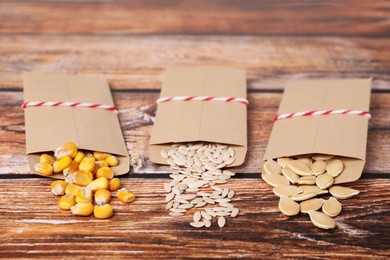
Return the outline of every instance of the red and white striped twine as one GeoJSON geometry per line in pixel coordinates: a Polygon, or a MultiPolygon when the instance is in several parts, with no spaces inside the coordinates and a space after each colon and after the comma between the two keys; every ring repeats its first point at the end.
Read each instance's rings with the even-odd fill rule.
{"type": "Polygon", "coordinates": [[[158,103],[173,101],[213,101],[232,102],[236,102],[241,103],[247,106],[249,105],[249,101],[248,100],[244,98],[226,97],[219,97],[201,96],[174,96],[170,97],[162,97],[157,100],[157,104],[158,103]]]}
{"type": "Polygon", "coordinates": [[[56,107],[60,106],[71,107],[80,107],[91,108],[95,108],[113,111],[118,112],[118,108],[114,106],[98,104],[94,103],[73,102],[58,102],[48,101],[44,102],[40,101],[31,101],[27,102],[24,102],[22,106],[23,109],[26,109],[28,107],[40,107],[44,106],[49,107],[56,107]]]}
{"type": "Polygon", "coordinates": [[[274,117],[274,121],[276,121],[282,119],[286,119],[295,117],[310,116],[338,114],[347,115],[353,115],[364,116],[368,118],[369,119],[371,118],[371,114],[367,111],[356,110],[340,109],[334,109],[332,110],[316,110],[300,112],[281,114],[279,114],[274,117]]]}

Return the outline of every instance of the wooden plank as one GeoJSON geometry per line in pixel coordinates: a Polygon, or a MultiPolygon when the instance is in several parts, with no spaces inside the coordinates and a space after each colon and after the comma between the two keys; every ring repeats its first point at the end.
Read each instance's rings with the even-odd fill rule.
{"type": "Polygon", "coordinates": [[[296,258],[309,257],[348,258],[352,259],[363,258],[389,259],[390,229],[388,224],[390,220],[390,179],[360,180],[348,186],[361,190],[359,195],[343,201],[343,212],[336,218],[337,226],[335,230],[322,230],[313,226],[305,214],[289,218],[278,212],[277,206],[278,200],[269,186],[259,179],[233,179],[225,186],[236,191],[233,202],[240,210],[240,214],[236,219],[228,218],[226,226],[222,229],[214,225],[208,229],[195,229],[189,226],[193,209],[183,217],[171,218],[165,210],[165,194],[162,183],[170,181],[166,179],[123,179],[123,184],[137,194],[137,200],[127,206],[114,199],[111,203],[115,212],[114,217],[108,220],[98,220],[91,217],[74,217],[68,212],[57,209],[57,199],[49,193],[50,179],[40,179],[0,180],[0,206],[1,210],[0,227],[0,252],[2,257],[75,258],[122,258],[126,257],[145,258],[205,258],[212,257],[234,258],[238,257],[253,258],[296,258]]]}
{"type": "MultiPolygon", "coordinates": [[[[121,112],[119,116],[129,152],[132,158],[132,168],[135,173],[165,173],[170,172],[169,168],[153,164],[149,161],[147,148],[152,128],[156,107],[155,101],[158,97],[159,93],[124,93],[114,93],[114,99],[121,112]]],[[[4,92],[0,96],[0,114],[5,116],[0,117],[0,174],[4,175],[11,174],[29,174],[25,153],[25,141],[23,111],[19,106],[23,101],[22,92],[4,92]]],[[[249,98],[250,103],[248,117],[248,140],[249,146],[246,163],[242,166],[236,168],[234,171],[248,173],[260,173],[260,164],[272,129],[273,119],[278,107],[282,94],[278,93],[250,93],[249,98]]],[[[371,112],[373,117],[370,121],[369,128],[366,166],[364,171],[367,175],[372,174],[390,173],[390,137],[389,133],[390,123],[390,93],[373,93],[371,100],[371,112]]]]}
{"type": "Polygon", "coordinates": [[[208,0],[188,0],[184,1],[172,0],[158,1],[160,0],[146,1],[137,0],[127,1],[36,1],[25,2],[17,1],[3,1],[0,5],[0,17],[3,17],[0,29],[0,33],[57,34],[211,34],[224,34],[293,35],[342,35],[353,36],[357,35],[378,36],[385,36],[389,31],[388,16],[389,2],[384,0],[368,1],[345,0],[341,1],[301,1],[287,2],[282,0],[262,1],[251,0],[247,1],[232,0],[228,1],[208,0]]]}
{"type": "Polygon", "coordinates": [[[113,89],[160,89],[165,68],[171,66],[225,66],[247,68],[248,86],[250,90],[276,89],[282,90],[288,80],[334,78],[356,78],[373,77],[373,89],[390,90],[390,40],[386,38],[350,38],[328,37],[321,38],[303,37],[215,36],[105,36],[1,36],[0,38],[0,89],[21,89],[22,85],[21,72],[28,70],[89,74],[106,77],[113,89]]]}

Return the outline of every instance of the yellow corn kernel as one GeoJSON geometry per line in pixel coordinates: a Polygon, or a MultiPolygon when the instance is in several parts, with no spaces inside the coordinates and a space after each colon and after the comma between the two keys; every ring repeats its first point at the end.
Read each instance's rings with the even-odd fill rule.
{"type": "Polygon", "coordinates": [[[63,145],[57,148],[54,153],[55,157],[59,159],[65,156],[69,156],[72,158],[74,158],[77,154],[77,146],[72,142],[68,142],[63,145]]]}
{"type": "Polygon", "coordinates": [[[82,216],[87,216],[91,215],[94,209],[93,204],[90,202],[80,202],[70,208],[71,212],[75,215],[82,216]]]}
{"type": "Polygon", "coordinates": [[[105,159],[111,168],[112,167],[116,166],[120,163],[119,162],[116,156],[111,155],[109,156],[105,159]]]}
{"type": "Polygon", "coordinates": [[[79,170],[74,173],[74,183],[80,186],[86,186],[92,182],[93,178],[92,172],[79,170]]]}
{"type": "Polygon", "coordinates": [[[129,203],[135,200],[135,194],[133,192],[129,191],[125,188],[122,188],[117,191],[117,196],[119,200],[125,203],[129,203]]]}
{"type": "Polygon", "coordinates": [[[51,156],[47,154],[42,154],[40,157],[40,158],[39,162],[42,163],[47,163],[51,165],[53,165],[55,161],[55,159],[51,156]]]}
{"type": "Polygon", "coordinates": [[[58,173],[69,167],[72,162],[72,160],[70,156],[65,156],[59,159],[54,162],[53,167],[54,173],[58,173]]]}
{"type": "Polygon", "coordinates": [[[105,160],[108,156],[112,155],[104,152],[94,151],[93,153],[93,157],[94,156],[96,160],[105,160]]]}
{"type": "Polygon", "coordinates": [[[88,186],[92,191],[96,191],[100,189],[107,189],[109,184],[108,185],[108,181],[106,177],[99,177],[91,182],[88,186]]]}
{"type": "Polygon", "coordinates": [[[65,181],[61,180],[56,180],[51,183],[50,188],[51,192],[55,195],[63,195],[65,194],[65,190],[68,184],[65,181]]]}
{"type": "Polygon", "coordinates": [[[109,188],[107,188],[111,191],[115,191],[119,189],[121,184],[120,179],[118,178],[114,178],[110,180],[109,183],[109,188]]]}
{"type": "Polygon", "coordinates": [[[109,167],[103,167],[99,168],[96,174],[96,178],[103,177],[105,177],[110,180],[111,179],[114,177],[114,173],[113,172],[109,167]]]}
{"type": "Polygon", "coordinates": [[[109,166],[107,161],[103,160],[98,160],[96,162],[95,160],[95,164],[100,168],[103,167],[108,167],[109,166]]]}
{"type": "Polygon", "coordinates": [[[85,155],[82,151],[78,151],[75,157],[74,156],[74,161],[78,163],[80,163],[85,156],[85,155]]]}
{"type": "Polygon", "coordinates": [[[46,176],[50,176],[53,172],[53,166],[47,163],[37,163],[34,167],[35,172],[39,174],[40,175],[46,176]]]}
{"type": "Polygon", "coordinates": [[[95,164],[95,159],[92,154],[86,154],[85,156],[80,163],[79,168],[80,170],[92,172],[94,170],[95,164]]]}
{"type": "Polygon", "coordinates": [[[68,210],[76,204],[75,200],[75,196],[72,194],[66,194],[59,199],[58,204],[58,205],[61,209],[68,210]]]}
{"type": "Polygon", "coordinates": [[[93,199],[93,195],[91,189],[88,187],[82,187],[77,193],[75,199],[77,203],[82,202],[91,202],[92,204],[93,199]]]}
{"type": "Polygon", "coordinates": [[[98,205],[102,205],[106,204],[110,201],[111,197],[111,192],[105,189],[100,189],[96,191],[95,196],[95,203],[98,205]]]}
{"type": "Polygon", "coordinates": [[[73,160],[68,168],[64,169],[63,172],[64,176],[68,176],[68,175],[77,171],[79,167],[79,163],[78,163],[74,160],[73,160]]]}
{"type": "Polygon", "coordinates": [[[75,184],[71,183],[67,185],[65,190],[65,194],[71,194],[75,196],[76,196],[78,192],[81,188],[81,187],[75,184]]]}
{"type": "Polygon", "coordinates": [[[112,208],[109,204],[104,204],[106,205],[100,205],[94,206],[94,216],[99,219],[104,219],[112,217],[113,213],[113,209],[112,208]]]}

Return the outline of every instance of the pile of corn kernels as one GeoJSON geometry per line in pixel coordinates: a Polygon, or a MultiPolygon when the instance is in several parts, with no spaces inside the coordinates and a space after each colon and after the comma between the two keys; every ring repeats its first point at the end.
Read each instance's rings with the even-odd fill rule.
{"type": "Polygon", "coordinates": [[[120,179],[114,177],[115,174],[111,168],[119,164],[119,160],[113,155],[107,153],[95,151],[94,152],[80,151],[73,142],[68,142],[56,149],[53,156],[46,154],[41,154],[39,163],[35,164],[35,171],[39,174],[45,176],[49,176],[55,173],[63,173],[66,180],[57,180],[51,183],[50,189],[53,194],[61,197],[58,202],[58,206],[64,210],[70,210],[74,215],[81,216],[89,216],[93,213],[96,218],[101,219],[110,218],[113,214],[113,209],[109,203],[112,197],[116,196],[121,201],[125,203],[129,203],[135,200],[135,194],[125,188],[120,188],[121,184],[120,179]]]}

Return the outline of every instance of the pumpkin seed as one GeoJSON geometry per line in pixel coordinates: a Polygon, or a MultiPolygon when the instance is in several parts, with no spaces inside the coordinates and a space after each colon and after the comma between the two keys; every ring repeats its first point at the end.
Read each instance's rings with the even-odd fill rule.
{"type": "Polygon", "coordinates": [[[339,199],[346,199],[351,197],[360,193],[359,191],[351,188],[336,185],[329,188],[329,191],[332,196],[339,199]]]}
{"type": "Polygon", "coordinates": [[[325,201],[322,207],[322,211],[326,214],[331,217],[334,217],[340,214],[342,210],[342,206],[340,202],[336,199],[334,197],[330,197],[329,199],[325,201]]]}
{"type": "Polygon", "coordinates": [[[285,195],[283,195],[280,197],[279,204],[279,210],[284,214],[288,216],[291,216],[296,215],[299,213],[300,209],[299,204],[297,203],[289,197],[285,195]]]}
{"type": "Polygon", "coordinates": [[[326,170],[332,177],[336,177],[343,171],[344,167],[344,166],[341,160],[336,159],[332,159],[334,160],[331,160],[327,163],[326,170]]]}
{"type": "Polygon", "coordinates": [[[263,168],[265,173],[270,174],[280,174],[281,172],[281,167],[278,163],[271,159],[268,159],[264,164],[263,168]]]}
{"type": "Polygon", "coordinates": [[[325,200],[321,198],[314,198],[307,200],[300,203],[300,211],[303,213],[307,213],[310,211],[317,210],[321,208],[322,207],[325,200]]]}
{"type": "Polygon", "coordinates": [[[310,211],[309,214],[311,221],[315,226],[324,229],[334,229],[336,225],[335,226],[335,222],[332,218],[325,214],[321,212],[317,211],[310,211]]]}
{"type": "Polygon", "coordinates": [[[301,193],[317,193],[315,194],[320,195],[328,193],[328,190],[321,190],[318,186],[312,185],[304,185],[300,186],[297,187],[299,187],[304,191],[301,193]]]}
{"type": "Polygon", "coordinates": [[[292,196],[290,196],[291,199],[295,201],[301,201],[309,199],[314,197],[318,195],[315,193],[302,193],[292,196]]]}
{"type": "Polygon", "coordinates": [[[321,160],[326,161],[331,159],[335,156],[332,155],[322,154],[317,154],[312,157],[315,160],[321,160]]]}
{"type": "Polygon", "coordinates": [[[303,161],[301,160],[295,160],[288,162],[288,166],[292,171],[301,176],[309,176],[313,175],[312,170],[311,172],[310,166],[303,161]]]}
{"type": "Polygon", "coordinates": [[[282,158],[277,158],[277,161],[282,168],[286,168],[288,166],[288,162],[291,161],[292,161],[292,159],[288,157],[280,157],[282,158]]]}
{"type": "Polygon", "coordinates": [[[287,178],[290,182],[294,184],[297,183],[298,179],[299,179],[299,175],[298,175],[290,169],[286,167],[282,169],[282,175],[287,178]]]}
{"type": "Polygon", "coordinates": [[[316,160],[311,166],[311,171],[312,171],[314,175],[318,175],[324,173],[326,171],[326,167],[327,165],[325,161],[321,160],[316,160]]]}
{"type": "Polygon", "coordinates": [[[281,197],[282,195],[291,196],[296,195],[304,191],[300,188],[296,186],[286,185],[282,185],[273,188],[273,191],[276,196],[281,197]]]}
{"type": "Polygon", "coordinates": [[[316,177],[316,185],[321,189],[326,189],[333,185],[334,181],[334,180],[331,174],[325,173],[326,174],[322,174],[316,177]]]}
{"type": "Polygon", "coordinates": [[[272,174],[262,174],[262,179],[270,185],[274,187],[282,185],[289,185],[289,180],[283,176],[282,175],[272,174]]]}
{"type": "Polygon", "coordinates": [[[304,177],[300,177],[297,182],[299,184],[303,184],[310,185],[315,184],[316,180],[316,177],[314,176],[302,176],[304,177]]]}

